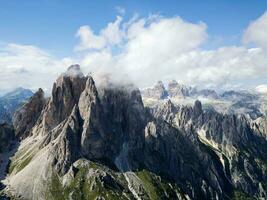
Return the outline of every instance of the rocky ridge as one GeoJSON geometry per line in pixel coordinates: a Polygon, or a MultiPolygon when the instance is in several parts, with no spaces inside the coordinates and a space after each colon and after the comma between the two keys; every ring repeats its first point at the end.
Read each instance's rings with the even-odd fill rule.
{"type": "Polygon", "coordinates": [[[196,100],[201,100],[204,106],[204,109],[214,109],[220,113],[229,114],[245,114],[249,118],[253,120],[257,119],[258,117],[265,116],[267,111],[266,106],[266,95],[261,94],[253,91],[244,91],[246,90],[235,91],[233,90],[221,92],[220,94],[213,90],[209,89],[200,89],[193,87],[187,86],[176,81],[174,79],[168,83],[167,89],[162,82],[157,83],[154,87],[142,90],[142,95],[145,105],[152,106],[156,105],[169,99],[177,106],[186,105],[192,106],[196,100]],[[159,87],[159,83],[161,83],[161,87],[159,87]]]}
{"type": "MultiPolygon", "coordinates": [[[[170,100],[153,108],[144,107],[140,91],[131,84],[119,86],[108,82],[98,87],[91,76],[84,76],[81,72],[78,65],[73,65],[57,79],[53,87],[51,98],[45,100],[40,89],[17,113],[14,121],[16,134],[21,140],[20,145],[16,153],[11,159],[7,177],[3,182],[7,187],[2,191],[6,196],[17,197],[24,199],[159,199],[233,199],[240,195],[253,198],[266,198],[266,139],[261,135],[263,128],[254,129],[244,116],[224,115],[214,111],[203,110],[201,102],[196,101],[193,107],[185,106],[176,106],[170,100]],[[24,113],[25,118],[19,117],[20,113],[24,113]]],[[[159,82],[156,94],[158,99],[165,95],[163,85],[159,82]]]]}

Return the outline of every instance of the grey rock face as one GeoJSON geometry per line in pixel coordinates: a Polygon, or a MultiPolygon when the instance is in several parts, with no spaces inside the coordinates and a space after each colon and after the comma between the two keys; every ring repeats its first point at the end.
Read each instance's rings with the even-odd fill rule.
{"type": "Polygon", "coordinates": [[[177,107],[169,100],[166,101],[168,102],[165,102],[162,104],[156,107],[151,109],[152,114],[157,118],[168,121],[169,122],[173,120],[179,109],[179,107],[177,107]]]}
{"type": "MultiPolygon", "coordinates": [[[[199,142],[196,131],[195,132],[193,125],[187,122],[201,119],[202,110],[200,102],[196,102],[194,108],[188,107],[183,107],[176,111],[175,118],[169,118],[167,114],[164,122],[159,120],[148,124],[146,131],[146,157],[145,159],[146,163],[152,171],[159,171],[168,177],[172,177],[176,182],[181,183],[187,180],[187,185],[179,185],[191,198],[196,199],[204,198],[209,199],[215,199],[217,198],[222,199],[227,198],[223,195],[231,195],[232,189],[218,157],[207,149],[203,147],[202,143],[199,142]],[[176,123],[177,118],[181,118],[181,120],[176,123]],[[197,174],[201,171],[204,173],[197,174]]],[[[169,109],[166,109],[166,113],[168,113],[169,109]]]]}
{"type": "MultiPolygon", "coordinates": [[[[221,167],[216,167],[217,170],[222,169],[219,173],[221,178],[223,173],[227,181],[228,179],[235,189],[243,191],[250,196],[254,196],[258,198],[266,198],[266,189],[261,188],[266,182],[265,164],[267,160],[266,140],[261,136],[264,129],[262,125],[260,126],[254,122],[254,128],[257,132],[253,131],[249,121],[244,116],[230,115],[224,115],[211,110],[205,111],[201,110],[201,102],[195,102],[195,106],[193,108],[187,107],[181,107],[177,112],[174,119],[170,120],[165,118],[170,124],[181,129],[184,136],[194,143],[198,150],[197,155],[204,156],[204,152],[198,151],[203,144],[214,151],[220,158],[221,167]]],[[[214,157],[211,158],[212,162],[215,161],[214,157]]],[[[170,112],[166,109],[166,113],[170,112]]],[[[209,174],[209,170],[207,167],[207,171],[209,174]]]]}
{"type": "Polygon", "coordinates": [[[221,94],[217,94],[217,92],[211,89],[199,89],[196,87],[192,87],[181,84],[174,80],[169,82],[168,87],[166,91],[166,95],[162,98],[158,98],[158,95],[152,95],[157,93],[152,89],[146,89],[142,91],[143,95],[143,100],[145,105],[154,106],[162,101],[166,99],[170,99],[177,105],[191,105],[196,100],[201,99],[205,105],[203,109],[208,109],[215,110],[221,113],[234,114],[236,115],[243,114],[247,117],[253,120],[257,119],[259,117],[266,116],[266,96],[262,94],[258,93],[254,91],[247,91],[243,90],[237,91],[229,90],[231,91],[226,91],[221,94]]]}
{"type": "Polygon", "coordinates": [[[45,111],[43,121],[46,131],[49,131],[69,116],[72,110],[74,105],[78,103],[80,95],[85,87],[86,77],[83,76],[78,66],[74,65],[69,67],[67,72],[63,74],[57,79],[56,83],[54,83],[52,91],[52,96],[46,107],[46,111],[45,111]]]}
{"type": "Polygon", "coordinates": [[[0,123],[0,154],[4,152],[9,150],[11,146],[15,139],[15,136],[14,131],[12,127],[6,123],[2,123],[1,125],[0,123]]]}
{"type": "Polygon", "coordinates": [[[53,155],[54,159],[53,164],[55,165],[55,169],[61,174],[65,174],[69,169],[72,164],[81,157],[81,151],[80,153],[81,145],[81,133],[82,129],[81,124],[82,123],[77,104],[73,108],[72,112],[68,118],[64,123],[63,127],[60,131],[60,135],[58,141],[53,146],[53,155]]]}
{"type": "Polygon", "coordinates": [[[44,97],[44,93],[42,89],[39,89],[21,108],[16,111],[13,117],[13,124],[15,131],[16,137],[20,138],[21,139],[25,138],[29,135],[32,128],[34,126],[38,119],[44,107],[45,107],[46,101],[44,97]]]}
{"type": "Polygon", "coordinates": [[[142,127],[140,121],[144,118],[145,112],[142,102],[139,90],[120,87],[115,87],[101,88],[99,94],[96,88],[93,80],[90,76],[87,81],[85,90],[81,95],[79,103],[79,107],[81,115],[84,121],[82,136],[82,147],[84,156],[91,159],[100,159],[111,163],[119,153],[125,141],[129,141],[129,145],[136,146],[137,150],[141,143],[142,144],[141,140],[142,134],[142,127]]]}
{"type": "Polygon", "coordinates": [[[255,133],[264,138],[267,140],[267,117],[260,117],[258,118],[254,121],[252,123],[252,127],[255,131],[255,133]]]}
{"type": "MultiPolygon", "coordinates": [[[[107,168],[116,170],[124,176],[129,189],[136,199],[144,190],[140,180],[134,173],[140,170],[146,170],[157,175],[158,179],[165,178],[176,184],[190,199],[225,199],[232,198],[235,190],[243,191],[247,196],[259,198],[266,198],[266,176],[267,148],[266,141],[258,132],[265,132],[264,128],[252,128],[250,123],[244,116],[232,115],[224,115],[211,110],[203,110],[201,102],[197,100],[193,107],[187,106],[177,107],[169,100],[159,106],[152,109],[144,107],[140,91],[131,85],[116,86],[111,83],[97,88],[92,77],[84,77],[79,71],[79,67],[75,65],[69,68],[68,72],[59,77],[53,88],[52,97],[44,108],[38,120],[33,123],[36,137],[33,141],[38,143],[38,152],[36,157],[40,160],[52,160],[50,168],[60,177],[71,176],[74,180],[79,172],[73,164],[80,160],[89,160],[100,163],[107,168]]],[[[100,177],[100,182],[104,184],[118,180],[109,176],[104,172],[99,173],[93,169],[94,173],[80,170],[87,176],[80,180],[82,184],[92,176],[100,177]]],[[[163,98],[162,94],[166,92],[161,82],[154,90],[157,98],[163,98]]],[[[34,168],[39,164],[33,157],[33,161],[29,161],[33,171],[39,171],[34,168]]],[[[22,130],[25,124],[17,122],[16,126],[22,130]]],[[[20,175],[28,173],[27,168],[21,170],[20,175]]],[[[23,133],[19,135],[31,135],[23,133]]],[[[26,130],[31,129],[26,126],[26,130]]],[[[78,166],[84,170],[83,166],[78,166]]],[[[48,173],[50,169],[44,171],[48,173]]]]}
{"type": "Polygon", "coordinates": [[[143,95],[148,98],[163,99],[167,97],[168,95],[168,94],[163,83],[161,82],[163,81],[158,81],[158,82],[153,88],[149,88],[143,91],[143,95]]]}
{"type": "Polygon", "coordinates": [[[174,81],[169,82],[168,87],[168,93],[170,97],[180,97],[185,98],[183,97],[189,96],[189,90],[185,85],[181,84],[180,85],[177,81],[173,80],[174,81]]]}
{"type": "Polygon", "coordinates": [[[105,127],[103,117],[103,112],[98,95],[97,89],[96,89],[94,81],[90,76],[86,82],[86,86],[80,97],[79,104],[79,108],[83,121],[84,121],[82,134],[81,137],[81,145],[83,154],[89,158],[101,158],[105,152],[105,134],[103,128],[105,127]]]}
{"type": "MultiPolygon", "coordinates": [[[[130,147],[129,156],[137,156],[137,152],[142,148],[144,134],[143,134],[145,111],[143,106],[140,92],[134,88],[125,87],[112,87],[102,88],[99,95],[92,77],[79,77],[82,81],[86,79],[83,90],[80,95],[75,96],[63,94],[60,96],[54,95],[44,110],[42,115],[37,123],[48,122],[54,125],[49,129],[45,126],[38,131],[49,138],[43,143],[45,147],[54,138],[60,138],[57,140],[65,142],[56,142],[54,163],[59,172],[64,174],[68,169],[72,163],[80,157],[84,157],[88,159],[98,160],[102,162],[113,163],[116,157],[120,152],[125,141],[130,147]],[[53,106],[62,103],[62,98],[68,98],[64,101],[65,105],[53,106]],[[72,107],[72,112],[68,115],[69,111],[72,107]],[[72,126],[80,128],[72,128],[72,126]],[[75,125],[70,126],[71,123],[75,125]]],[[[70,79],[68,85],[72,85],[79,80],[77,76],[75,79],[70,79]]],[[[134,167],[139,163],[133,159],[129,164],[134,167]]],[[[72,90],[79,90],[82,84],[77,84],[72,90]]],[[[52,94],[57,94],[54,89],[52,94]]],[[[68,88],[63,91],[71,91],[68,88]]]]}

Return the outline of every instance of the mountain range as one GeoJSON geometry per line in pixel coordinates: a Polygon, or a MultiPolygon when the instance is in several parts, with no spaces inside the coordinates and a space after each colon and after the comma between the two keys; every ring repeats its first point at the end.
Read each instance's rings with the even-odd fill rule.
{"type": "Polygon", "coordinates": [[[215,90],[207,89],[199,89],[179,83],[174,80],[168,83],[166,88],[162,81],[159,81],[154,87],[141,90],[144,103],[152,107],[169,99],[176,105],[193,105],[196,100],[200,100],[202,102],[205,109],[214,109],[220,113],[237,114],[243,114],[250,118],[255,120],[259,117],[266,116],[267,114],[267,93],[261,93],[256,91],[248,90],[234,90],[224,91],[218,94],[215,90]]]}
{"type": "Polygon", "coordinates": [[[197,90],[191,87],[181,86],[175,81],[170,82],[168,90],[160,81],[155,87],[141,92],[132,84],[117,84],[108,79],[96,83],[91,75],[83,75],[78,65],[73,65],[54,82],[51,97],[46,98],[42,89],[38,90],[25,104],[16,111],[13,117],[13,127],[6,124],[0,125],[0,139],[1,159],[0,176],[2,181],[0,194],[3,199],[111,199],[244,199],[267,199],[267,121],[266,114],[261,110],[255,116],[247,112],[242,113],[234,112],[219,112],[217,107],[213,109],[200,102],[196,97],[202,96],[217,102],[231,102],[235,96],[246,98],[240,102],[247,102],[251,95],[229,92],[219,95],[215,91],[207,90],[197,90]]]}
{"type": "Polygon", "coordinates": [[[18,108],[20,106],[24,103],[25,103],[27,99],[33,95],[33,93],[31,90],[22,88],[20,87],[5,94],[0,97],[0,123],[5,123],[3,122],[11,123],[12,121],[12,117],[14,113],[18,108]]]}

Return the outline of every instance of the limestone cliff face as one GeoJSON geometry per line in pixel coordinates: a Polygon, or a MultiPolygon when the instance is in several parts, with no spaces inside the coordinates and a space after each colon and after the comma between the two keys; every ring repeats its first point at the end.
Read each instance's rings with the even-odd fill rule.
{"type": "MultiPolygon", "coordinates": [[[[204,145],[213,151],[215,155],[219,158],[219,162],[222,168],[222,172],[231,183],[234,189],[243,191],[251,196],[254,196],[258,198],[265,198],[266,194],[266,189],[264,185],[266,184],[266,172],[267,150],[266,141],[264,137],[264,120],[260,120],[251,124],[247,118],[242,115],[224,115],[211,110],[202,111],[200,102],[196,100],[194,107],[183,107],[179,108],[171,114],[168,108],[164,112],[169,114],[164,118],[169,124],[180,129],[186,138],[188,138],[196,147],[204,145]],[[174,118],[169,118],[170,115],[175,116],[174,118]]],[[[162,114],[166,106],[162,106],[158,108],[162,114]]],[[[203,152],[199,152],[196,154],[204,156],[203,152]]],[[[212,162],[214,162],[215,158],[212,158],[212,162]]],[[[170,101],[165,104],[170,104],[170,101]]],[[[166,116],[161,114],[160,116],[166,116]]]]}
{"type": "Polygon", "coordinates": [[[267,141],[267,117],[260,117],[256,119],[256,120],[252,122],[252,126],[255,131],[258,135],[264,137],[267,141]]]}
{"type": "Polygon", "coordinates": [[[190,91],[191,90],[184,85],[182,84],[179,84],[177,81],[173,80],[168,83],[168,92],[170,97],[178,97],[183,98],[187,96],[189,96],[190,91]]]}
{"type": "Polygon", "coordinates": [[[86,82],[86,86],[84,91],[82,93],[79,102],[79,108],[83,122],[83,129],[81,135],[81,148],[83,155],[89,158],[103,158],[106,152],[105,143],[106,137],[104,129],[104,125],[103,110],[99,99],[97,90],[95,86],[94,80],[90,76],[86,82]]]}
{"type": "Polygon", "coordinates": [[[162,99],[166,97],[167,97],[168,93],[166,89],[165,88],[164,83],[163,85],[162,81],[158,81],[158,82],[153,88],[149,88],[143,91],[143,96],[148,97],[146,98],[162,99]]]}
{"type": "MultiPolygon", "coordinates": [[[[36,117],[30,109],[35,103],[34,96],[28,106],[24,106],[27,119],[16,120],[16,127],[22,140],[19,150],[12,159],[10,173],[6,190],[14,195],[29,199],[37,198],[36,194],[40,194],[44,198],[50,197],[57,199],[89,199],[113,196],[120,199],[151,199],[155,198],[172,199],[225,199],[232,198],[236,191],[242,191],[246,196],[261,198],[266,198],[266,151],[266,141],[261,135],[257,134],[245,117],[233,115],[223,115],[214,111],[203,111],[201,101],[196,101],[193,107],[185,106],[175,107],[169,99],[166,103],[152,109],[144,107],[140,91],[132,85],[116,85],[109,83],[97,87],[92,77],[83,75],[80,71],[78,66],[74,65],[58,78],[54,85],[51,97],[45,105],[43,98],[37,98],[42,104],[42,109],[37,109],[36,117]],[[92,197],[98,187],[103,192],[92,197]],[[56,188],[61,193],[56,193],[52,188],[56,188]],[[160,194],[155,191],[162,191],[163,187],[165,191],[160,194]],[[86,192],[90,191],[87,197],[83,196],[86,192]],[[33,121],[28,122],[32,115],[33,121]],[[148,174],[142,174],[145,170],[148,174]]],[[[157,94],[159,98],[163,91],[160,85],[161,92],[157,94]]]]}
{"type": "Polygon", "coordinates": [[[15,131],[16,136],[21,139],[28,137],[32,128],[35,124],[39,117],[44,107],[45,107],[46,101],[44,97],[44,93],[42,89],[39,89],[23,106],[16,111],[13,117],[13,124],[15,131]]]}
{"type": "Polygon", "coordinates": [[[75,105],[69,117],[66,119],[58,137],[58,138],[53,146],[53,152],[52,156],[54,160],[53,161],[53,165],[55,165],[55,169],[61,174],[66,174],[72,164],[82,156],[80,151],[81,145],[81,133],[82,129],[81,124],[81,119],[77,105],[75,105]]]}
{"type": "Polygon", "coordinates": [[[200,117],[201,105],[198,101],[194,108],[187,108],[181,109],[180,115],[178,113],[178,109],[173,109],[174,113],[170,116],[170,108],[173,107],[172,103],[168,101],[165,105],[160,108],[161,112],[159,113],[164,113],[164,109],[166,109],[166,114],[169,113],[169,115],[159,115],[167,118],[158,119],[148,124],[146,128],[146,156],[145,161],[151,170],[160,172],[166,176],[174,178],[179,184],[186,180],[187,184],[179,186],[192,198],[197,199],[205,198],[210,199],[224,199],[227,195],[231,195],[232,191],[231,184],[227,177],[227,174],[224,172],[223,167],[215,153],[204,147],[198,138],[193,126],[189,123],[184,123],[200,117]],[[182,120],[176,124],[172,123],[179,116],[185,120],[182,120]]]}
{"type": "Polygon", "coordinates": [[[78,103],[80,95],[84,89],[85,85],[86,79],[80,70],[79,66],[73,65],[68,68],[67,72],[61,75],[56,81],[53,86],[52,92],[52,96],[46,108],[43,119],[44,126],[46,131],[48,131],[52,129],[61,122],[69,116],[71,112],[74,105],[78,103]]]}

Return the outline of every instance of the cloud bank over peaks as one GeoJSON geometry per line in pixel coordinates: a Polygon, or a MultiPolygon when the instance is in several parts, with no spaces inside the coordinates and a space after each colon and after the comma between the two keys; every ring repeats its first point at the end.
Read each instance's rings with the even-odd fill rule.
{"type": "Polygon", "coordinates": [[[118,81],[131,81],[141,88],[153,86],[159,79],[166,82],[175,79],[194,86],[217,89],[250,88],[267,83],[267,14],[265,13],[260,17],[249,24],[240,40],[244,45],[234,46],[223,46],[217,49],[206,50],[202,47],[211,40],[209,40],[208,27],[204,22],[189,22],[177,16],[171,17],[166,17],[159,15],[150,15],[146,17],[140,17],[136,14],[129,21],[125,21],[123,8],[120,15],[110,22],[98,32],[94,32],[93,28],[86,24],[77,29],[76,36],[78,42],[74,49],[73,55],[67,58],[56,58],[46,51],[36,46],[13,44],[0,45],[0,68],[1,72],[0,83],[0,91],[19,86],[34,89],[40,87],[50,89],[57,76],[65,71],[69,65],[76,63],[80,64],[85,74],[91,73],[99,78],[104,72],[109,74],[118,81]],[[253,43],[253,48],[244,46],[253,43]]]}
{"type": "MultiPolygon", "coordinates": [[[[98,72],[106,72],[111,73],[115,76],[123,77],[127,74],[127,79],[132,80],[138,87],[149,87],[159,80],[168,81],[173,79],[180,80],[187,84],[195,85],[217,89],[233,87],[251,87],[248,82],[256,84],[267,82],[267,77],[263,74],[267,74],[267,62],[266,51],[262,44],[250,49],[245,46],[226,46],[212,50],[205,50],[201,48],[204,43],[208,41],[207,26],[204,22],[194,23],[188,22],[176,16],[168,18],[158,15],[151,15],[146,18],[141,18],[135,16],[127,22],[123,22],[123,17],[119,17],[102,29],[98,35],[94,34],[86,38],[79,36],[80,42],[78,46],[87,47],[80,49],[84,55],[80,61],[85,71],[98,72]],[[105,45],[99,45],[99,48],[92,47],[92,43],[89,42],[93,36],[105,41],[105,45]],[[112,40],[106,38],[114,38],[112,40]]],[[[256,22],[261,21],[265,18],[265,14],[254,22],[249,25],[244,34],[244,38],[248,37],[246,34],[256,22]]],[[[267,38],[261,37],[261,43],[267,42],[267,38]]],[[[79,35],[80,28],[76,34],[79,35]]]]}

